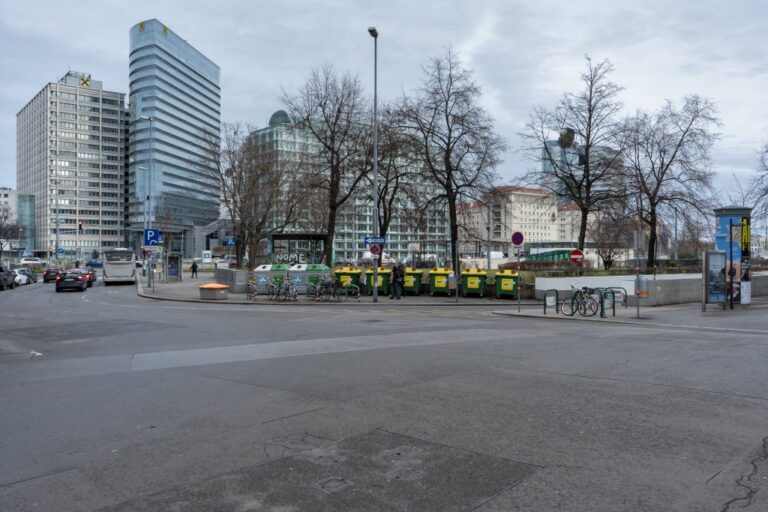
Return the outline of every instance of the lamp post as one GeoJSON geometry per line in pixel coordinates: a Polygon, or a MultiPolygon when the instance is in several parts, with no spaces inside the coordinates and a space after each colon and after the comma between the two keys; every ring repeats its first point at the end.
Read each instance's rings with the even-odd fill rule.
{"type": "MultiPolygon", "coordinates": [[[[373,220],[373,236],[378,238],[379,232],[378,218],[379,212],[379,198],[378,175],[378,128],[377,105],[377,49],[378,31],[374,26],[368,28],[368,32],[374,39],[374,86],[373,109],[373,129],[373,144],[374,148],[373,155],[373,183],[374,195],[373,220]]],[[[376,255],[374,259],[373,284],[373,302],[378,302],[378,268],[380,259],[380,255],[376,255]]]]}
{"type": "MultiPolygon", "coordinates": [[[[152,175],[153,151],[154,145],[153,132],[154,116],[141,116],[136,120],[143,121],[148,121],[150,126],[149,167],[144,169],[147,171],[146,180],[144,209],[145,223],[144,230],[142,233],[142,245],[144,245],[144,233],[151,228],[152,220],[151,211],[152,201],[151,197],[152,193],[151,179],[152,175]]],[[[145,256],[143,271],[147,273],[148,277],[148,282],[154,283],[152,272],[146,272],[147,267],[146,258],[146,247],[143,252],[145,256]]],[[[154,268],[152,259],[150,259],[150,265],[154,268]]]]}
{"type": "MultiPolygon", "coordinates": [[[[55,259],[57,267],[59,266],[59,258],[60,236],[60,219],[59,215],[60,205],[59,194],[60,190],[58,189],[59,183],[58,177],[57,177],[54,182],[57,188],[55,189],[56,211],[56,232],[55,255],[55,259]]],[[[58,169],[56,172],[58,176],[58,169]]]]}

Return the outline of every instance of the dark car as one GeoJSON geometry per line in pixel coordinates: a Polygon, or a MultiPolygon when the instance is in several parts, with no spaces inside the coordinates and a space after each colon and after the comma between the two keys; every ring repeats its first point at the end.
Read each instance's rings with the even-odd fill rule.
{"type": "Polygon", "coordinates": [[[43,282],[45,283],[54,282],[56,281],[56,277],[59,275],[60,271],[59,269],[51,268],[44,270],[43,277],[43,282]]]}
{"type": "Polygon", "coordinates": [[[91,259],[86,262],[86,266],[88,267],[97,268],[102,268],[103,266],[103,262],[99,259],[91,259]]]}
{"type": "Polygon", "coordinates": [[[89,277],[79,269],[73,269],[75,270],[61,271],[56,278],[56,293],[60,292],[66,289],[77,289],[81,291],[85,291],[88,285],[89,277]]]}
{"type": "Polygon", "coordinates": [[[33,283],[37,283],[38,279],[38,275],[31,269],[27,268],[19,268],[18,270],[22,272],[27,276],[28,280],[28,284],[33,283]]]}
{"type": "Polygon", "coordinates": [[[0,290],[13,289],[16,285],[15,280],[16,274],[6,267],[0,264],[0,290]]]}

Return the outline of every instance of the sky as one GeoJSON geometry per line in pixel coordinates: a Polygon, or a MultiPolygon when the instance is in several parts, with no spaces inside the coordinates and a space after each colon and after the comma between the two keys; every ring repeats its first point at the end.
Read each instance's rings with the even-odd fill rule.
{"type": "Polygon", "coordinates": [[[374,24],[379,32],[379,96],[386,101],[416,88],[422,77],[421,66],[450,47],[458,51],[463,64],[472,71],[483,92],[481,103],[496,120],[497,130],[511,147],[498,170],[503,182],[512,183],[533,165],[521,150],[520,134],[531,111],[538,106],[553,107],[565,92],[577,92],[586,54],[596,61],[608,58],[615,68],[612,80],[625,88],[620,97],[627,113],[659,108],[666,99],[677,100],[695,92],[716,102],[722,122],[721,137],[713,149],[713,168],[717,173],[715,184],[725,194],[735,190],[733,176],[745,184],[756,170],[758,149],[768,140],[768,50],[765,44],[768,3],[761,0],[674,0],[486,1],[390,0],[386,2],[361,0],[217,0],[146,0],[33,1],[0,0],[0,70],[0,186],[16,187],[15,125],[17,112],[50,81],[56,81],[69,70],[89,73],[108,90],[128,92],[128,33],[131,25],[156,17],[221,67],[222,122],[240,121],[262,128],[273,112],[281,108],[280,93],[295,91],[313,68],[329,62],[338,70],[357,74],[370,93],[373,87],[373,41],[366,28],[374,24]]]}

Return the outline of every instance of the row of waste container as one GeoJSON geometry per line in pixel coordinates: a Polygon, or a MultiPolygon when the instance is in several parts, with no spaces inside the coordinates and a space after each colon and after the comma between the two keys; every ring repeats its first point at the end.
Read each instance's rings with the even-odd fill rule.
{"type": "MultiPolygon", "coordinates": [[[[253,272],[256,293],[266,294],[269,284],[281,284],[287,278],[291,280],[297,288],[298,293],[303,294],[309,284],[318,285],[323,279],[330,279],[333,273],[342,286],[356,285],[366,289],[370,295],[373,287],[373,269],[364,270],[354,267],[340,267],[333,271],[327,266],[322,264],[274,264],[258,266],[253,272]]],[[[414,295],[422,294],[422,287],[431,295],[453,295],[455,287],[453,270],[444,268],[434,268],[428,271],[428,280],[424,288],[422,282],[424,273],[423,269],[405,267],[404,293],[414,295]]],[[[466,269],[461,272],[460,292],[464,296],[476,296],[481,297],[486,296],[488,276],[487,271],[476,269],[466,269]]],[[[498,298],[505,297],[516,298],[519,284],[519,276],[517,272],[509,270],[500,270],[495,273],[494,295],[498,298]]],[[[377,286],[381,294],[388,294],[391,284],[391,269],[379,267],[377,286]]]]}

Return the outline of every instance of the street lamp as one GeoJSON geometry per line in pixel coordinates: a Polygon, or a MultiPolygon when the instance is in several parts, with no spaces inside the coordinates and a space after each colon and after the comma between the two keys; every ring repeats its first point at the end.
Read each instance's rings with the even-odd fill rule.
{"type": "MultiPolygon", "coordinates": [[[[373,236],[378,238],[379,234],[378,216],[379,214],[379,198],[378,175],[378,128],[377,105],[377,48],[378,32],[375,27],[369,27],[368,32],[374,39],[374,86],[373,109],[374,126],[373,135],[373,183],[374,195],[373,220],[373,236]]],[[[374,257],[373,288],[373,302],[378,302],[378,271],[380,255],[374,257]]]]}
{"type": "MultiPolygon", "coordinates": [[[[149,163],[149,167],[146,179],[147,183],[147,189],[145,205],[145,216],[147,219],[145,226],[145,230],[151,228],[152,221],[151,214],[151,197],[152,193],[151,180],[152,173],[153,153],[154,144],[153,133],[153,128],[155,117],[151,116],[142,116],[137,119],[139,121],[148,121],[150,126],[150,134],[149,163]]],[[[144,167],[138,167],[141,169],[144,167]]]]}

